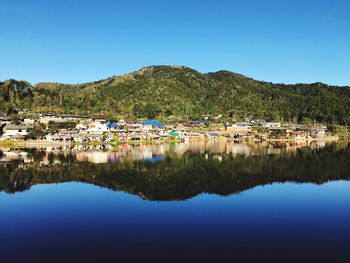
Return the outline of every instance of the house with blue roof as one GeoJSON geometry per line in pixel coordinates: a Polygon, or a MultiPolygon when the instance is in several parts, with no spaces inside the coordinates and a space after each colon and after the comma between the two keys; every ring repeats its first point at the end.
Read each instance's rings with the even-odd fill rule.
{"type": "Polygon", "coordinates": [[[149,125],[153,127],[151,128],[159,128],[167,126],[163,123],[156,120],[149,120],[144,122],[143,121],[143,125],[149,125]]]}

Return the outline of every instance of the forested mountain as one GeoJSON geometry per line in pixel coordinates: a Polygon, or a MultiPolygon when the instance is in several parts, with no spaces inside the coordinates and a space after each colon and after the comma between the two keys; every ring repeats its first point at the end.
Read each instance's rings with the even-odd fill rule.
{"type": "Polygon", "coordinates": [[[165,117],[172,115],[197,118],[203,114],[221,114],[227,117],[243,118],[247,117],[298,122],[309,120],[319,122],[330,123],[334,122],[347,125],[350,123],[350,87],[336,87],[320,83],[288,85],[259,81],[228,71],[221,71],[203,74],[190,68],[179,66],[151,66],[132,73],[120,76],[114,76],[107,79],[88,83],[74,85],[55,83],[39,83],[31,87],[27,82],[10,80],[0,83],[0,111],[6,111],[12,108],[27,108],[36,112],[51,112],[85,114],[89,115],[94,114],[110,116],[125,115],[123,116],[152,117],[158,115],[165,117]]]}

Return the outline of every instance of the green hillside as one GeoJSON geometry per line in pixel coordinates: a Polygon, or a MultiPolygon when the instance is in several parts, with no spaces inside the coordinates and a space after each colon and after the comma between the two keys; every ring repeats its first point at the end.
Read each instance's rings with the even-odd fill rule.
{"type": "Polygon", "coordinates": [[[259,81],[228,71],[222,71],[204,74],[186,67],[164,66],[151,66],[132,73],[120,76],[114,76],[107,79],[89,83],[74,85],[55,83],[39,83],[32,87],[27,82],[10,80],[0,83],[0,111],[6,111],[10,108],[27,108],[37,112],[51,112],[85,114],[96,114],[110,116],[123,115],[128,116],[147,117],[176,115],[197,118],[203,114],[221,114],[225,116],[238,118],[249,117],[298,122],[307,120],[328,123],[350,124],[350,87],[339,87],[329,86],[321,83],[286,85],[259,81]]]}

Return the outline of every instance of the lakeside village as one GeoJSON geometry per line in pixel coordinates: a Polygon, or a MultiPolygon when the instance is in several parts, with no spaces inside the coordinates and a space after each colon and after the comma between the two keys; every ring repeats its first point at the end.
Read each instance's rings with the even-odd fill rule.
{"type": "Polygon", "coordinates": [[[151,143],[174,142],[197,140],[199,141],[212,140],[253,141],[303,141],[326,140],[338,140],[339,136],[323,125],[312,125],[290,124],[246,119],[244,122],[224,123],[217,122],[220,117],[213,117],[209,115],[204,115],[202,120],[188,121],[176,121],[169,123],[165,123],[155,120],[146,120],[140,121],[125,119],[120,119],[117,121],[110,121],[102,117],[93,116],[92,117],[66,114],[39,114],[35,117],[19,117],[15,120],[10,116],[0,116],[0,142],[3,146],[6,142],[18,142],[26,145],[35,144],[117,144],[128,143],[132,144],[143,143],[151,143]]]}

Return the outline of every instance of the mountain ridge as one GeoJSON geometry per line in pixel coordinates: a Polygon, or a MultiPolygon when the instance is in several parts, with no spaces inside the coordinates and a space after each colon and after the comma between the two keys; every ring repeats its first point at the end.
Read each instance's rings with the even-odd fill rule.
{"type": "MultiPolygon", "coordinates": [[[[340,87],[350,87],[350,85],[334,85],[318,81],[314,82],[299,82],[293,83],[277,82],[265,80],[259,80],[248,76],[243,74],[228,70],[223,69],[215,71],[202,72],[192,68],[186,66],[178,65],[179,66],[173,65],[152,65],[150,66],[146,66],[139,69],[131,72],[118,75],[112,75],[112,76],[95,81],[91,81],[75,83],[71,83],[52,81],[41,81],[37,83],[30,85],[37,86],[41,84],[49,84],[72,85],[84,85],[107,80],[113,78],[122,77],[126,75],[140,74],[140,72],[148,71],[147,69],[157,68],[161,68],[163,67],[167,68],[180,69],[187,69],[192,70],[202,75],[208,75],[224,73],[231,74],[242,77],[248,79],[263,83],[277,84],[286,85],[297,85],[302,84],[306,85],[319,84],[327,86],[340,87]]],[[[11,79],[6,79],[2,82],[9,80],[11,79]]],[[[17,80],[20,81],[26,81],[24,80],[17,80]]]]}

